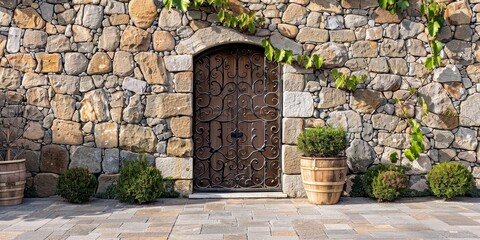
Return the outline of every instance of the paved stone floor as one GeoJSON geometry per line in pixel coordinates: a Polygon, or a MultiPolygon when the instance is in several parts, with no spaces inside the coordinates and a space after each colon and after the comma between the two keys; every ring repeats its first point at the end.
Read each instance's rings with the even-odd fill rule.
{"type": "Polygon", "coordinates": [[[206,240],[211,239],[325,239],[329,238],[342,239],[480,239],[480,199],[464,198],[446,202],[432,198],[403,199],[395,203],[377,203],[373,200],[360,198],[343,198],[339,204],[331,206],[317,206],[310,204],[304,199],[240,199],[218,200],[162,199],[153,204],[140,206],[121,204],[114,200],[95,200],[88,204],[80,205],[69,204],[58,198],[48,199],[26,199],[23,205],[8,207],[0,207],[0,240],[25,239],[29,240],[48,239],[177,239],[185,240],[192,239],[206,240]]]}

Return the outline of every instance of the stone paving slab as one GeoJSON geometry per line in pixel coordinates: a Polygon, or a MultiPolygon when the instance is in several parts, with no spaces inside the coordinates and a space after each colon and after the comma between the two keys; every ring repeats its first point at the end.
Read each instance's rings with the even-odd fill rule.
{"type": "Polygon", "coordinates": [[[84,239],[88,240],[113,239],[141,239],[220,240],[244,240],[323,239],[480,239],[480,199],[464,198],[446,202],[433,198],[402,199],[394,203],[378,203],[371,199],[359,198],[342,198],[340,204],[329,206],[314,206],[305,199],[162,199],[152,204],[144,205],[134,205],[122,204],[115,200],[106,200],[94,199],[91,203],[82,205],[68,204],[58,197],[48,199],[26,199],[22,205],[0,208],[0,239],[59,240],[84,239]]]}

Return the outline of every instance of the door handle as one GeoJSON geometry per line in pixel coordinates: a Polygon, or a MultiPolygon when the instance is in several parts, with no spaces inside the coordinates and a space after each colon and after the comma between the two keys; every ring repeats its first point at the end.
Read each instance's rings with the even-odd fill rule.
{"type": "Polygon", "coordinates": [[[243,132],[242,132],[237,129],[235,131],[231,132],[231,137],[234,138],[241,138],[243,136],[243,132]]]}

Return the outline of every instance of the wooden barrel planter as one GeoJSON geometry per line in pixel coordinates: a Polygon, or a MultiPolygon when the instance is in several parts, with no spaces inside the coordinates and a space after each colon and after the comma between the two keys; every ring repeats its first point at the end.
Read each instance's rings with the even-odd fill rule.
{"type": "Polygon", "coordinates": [[[26,180],[26,172],[25,159],[20,160],[0,161],[0,206],[17,205],[22,203],[26,180]]]}
{"type": "Polygon", "coordinates": [[[332,204],[336,204],[339,200],[343,190],[347,172],[347,164],[346,157],[323,158],[311,157],[301,157],[301,173],[305,190],[309,201],[314,204],[323,204],[327,205],[332,204]]]}

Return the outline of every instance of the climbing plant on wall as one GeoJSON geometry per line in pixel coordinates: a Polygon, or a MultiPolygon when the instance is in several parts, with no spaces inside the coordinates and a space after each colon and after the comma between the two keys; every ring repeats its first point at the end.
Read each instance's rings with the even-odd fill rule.
{"type": "MultiPolygon", "coordinates": [[[[186,12],[188,8],[199,9],[203,6],[210,6],[216,9],[218,21],[228,27],[237,28],[241,30],[247,30],[251,33],[255,33],[258,25],[262,25],[264,20],[256,16],[256,11],[235,13],[231,10],[230,1],[228,0],[165,0],[164,3],[167,9],[175,8],[182,12],[186,12]]],[[[299,54],[294,56],[292,50],[280,49],[275,49],[268,39],[263,39],[262,44],[265,50],[265,56],[267,60],[271,61],[273,60],[279,63],[286,63],[290,64],[295,63],[307,69],[312,68],[320,69],[323,64],[323,58],[317,55],[311,55],[299,54]]]]}

